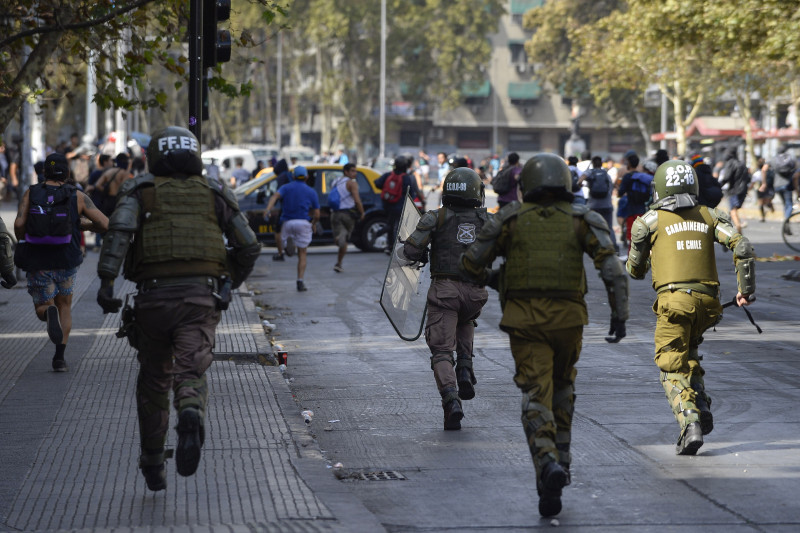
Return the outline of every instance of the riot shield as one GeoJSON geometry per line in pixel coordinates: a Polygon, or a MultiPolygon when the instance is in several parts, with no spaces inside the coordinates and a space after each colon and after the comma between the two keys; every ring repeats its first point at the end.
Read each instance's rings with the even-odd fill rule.
{"type": "Polygon", "coordinates": [[[410,196],[406,195],[396,238],[392,251],[380,299],[381,306],[390,322],[402,340],[413,341],[418,339],[422,332],[427,306],[427,293],[430,285],[429,262],[422,266],[415,262],[408,261],[402,254],[403,243],[414,231],[418,222],[421,217],[410,196]]]}

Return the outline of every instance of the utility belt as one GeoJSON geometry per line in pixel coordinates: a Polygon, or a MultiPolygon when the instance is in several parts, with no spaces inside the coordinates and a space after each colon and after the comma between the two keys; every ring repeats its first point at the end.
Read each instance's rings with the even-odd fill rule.
{"type": "Polygon", "coordinates": [[[169,287],[197,285],[210,287],[215,293],[219,287],[219,280],[213,276],[183,276],[181,277],[165,277],[146,279],[137,283],[137,289],[141,292],[146,292],[153,289],[169,287]]]}
{"type": "Polygon", "coordinates": [[[667,291],[674,292],[684,292],[691,295],[694,291],[703,294],[716,298],[719,298],[719,287],[700,283],[684,282],[678,283],[671,283],[662,286],[656,289],[657,295],[667,291]]]}

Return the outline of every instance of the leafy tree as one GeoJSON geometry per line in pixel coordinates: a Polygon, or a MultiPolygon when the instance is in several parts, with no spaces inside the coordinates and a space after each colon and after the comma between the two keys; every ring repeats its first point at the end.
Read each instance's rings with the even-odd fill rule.
{"type": "MultiPolygon", "coordinates": [[[[40,2],[36,0],[10,0],[4,3],[5,16],[0,19],[0,61],[4,66],[0,79],[0,131],[4,131],[24,101],[40,97],[43,102],[73,95],[76,88],[85,87],[89,54],[96,54],[96,76],[98,89],[95,100],[102,109],[114,107],[128,111],[137,108],[167,110],[171,94],[182,87],[188,75],[188,60],[181,45],[188,28],[189,2],[182,0],[63,0],[59,2],[40,2]],[[171,86],[160,81],[166,76],[171,86]]],[[[219,65],[210,81],[211,88],[230,97],[246,94],[250,87],[245,84],[237,86],[227,82],[219,65]]],[[[276,0],[247,0],[260,7],[258,20],[267,26],[283,8],[276,0]]],[[[235,39],[235,46],[252,46],[253,42],[249,32],[241,32],[235,39]]]]}

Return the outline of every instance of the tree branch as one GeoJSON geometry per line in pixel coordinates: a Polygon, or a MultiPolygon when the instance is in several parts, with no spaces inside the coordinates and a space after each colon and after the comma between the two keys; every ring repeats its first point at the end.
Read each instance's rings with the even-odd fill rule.
{"type": "Polygon", "coordinates": [[[132,3],[121,7],[99,18],[68,24],[59,24],[57,20],[55,26],[47,26],[35,28],[17,33],[0,40],[0,49],[16,41],[34,35],[42,35],[55,32],[73,31],[99,25],[109,21],[118,16],[137,9],[155,1],[156,0],[134,0],[132,3]]]}

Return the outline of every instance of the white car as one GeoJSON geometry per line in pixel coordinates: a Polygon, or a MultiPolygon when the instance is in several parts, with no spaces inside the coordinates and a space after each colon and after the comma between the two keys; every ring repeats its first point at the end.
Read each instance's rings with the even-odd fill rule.
{"type": "Polygon", "coordinates": [[[243,162],[243,168],[251,172],[257,167],[256,159],[251,149],[242,148],[220,148],[222,149],[209,150],[202,153],[202,160],[204,165],[215,164],[219,170],[219,178],[227,183],[229,182],[232,172],[236,167],[236,158],[242,158],[243,162]]]}

